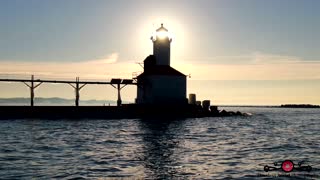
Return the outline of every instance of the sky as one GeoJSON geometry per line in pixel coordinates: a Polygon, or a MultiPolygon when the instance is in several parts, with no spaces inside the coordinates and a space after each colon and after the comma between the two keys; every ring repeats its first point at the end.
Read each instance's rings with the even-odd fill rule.
{"type": "MultiPolygon", "coordinates": [[[[172,33],[173,39],[171,50],[171,65],[183,73],[192,75],[188,80],[188,93],[196,93],[199,100],[210,99],[213,104],[246,105],[277,105],[287,103],[303,103],[320,104],[320,52],[320,20],[320,1],[312,0],[267,0],[263,1],[251,0],[173,0],[169,1],[119,0],[114,1],[98,0],[89,1],[85,0],[0,0],[0,78],[28,77],[32,74],[41,79],[74,79],[78,76],[82,79],[104,80],[114,78],[132,78],[132,72],[141,72],[142,68],[135,63],[142,62],[152,51],[152,43],[149,36],[162,24],[172,33]]],[[[74,91],[67,85],[56,85],[44,84],[37,89],[36,97],[51,97],[74,98],[74,91]]],[[[116,99],[116,90],[110,86],[87,86],[81,92],[81,99],[116,99]]],[[[0,83],[0,98],[17,97],[29,97],[29,92],[25,85],[14,83],[0,83]]],[[[127,87],[123,89],[122,96],[124,100],[133,102],[136,95],[136,87],[127,87]]]]}

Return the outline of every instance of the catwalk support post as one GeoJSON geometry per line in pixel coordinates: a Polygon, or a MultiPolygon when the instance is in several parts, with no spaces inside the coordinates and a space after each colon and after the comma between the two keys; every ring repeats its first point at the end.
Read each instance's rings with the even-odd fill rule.
{"type": "Polygon", "coordinates": [[[35,85],[34,82],[34,75],[32,75],[31,78],[30,85],[23,81],[24,84],[29,87],[30,91],[30,105],[33,106],[34,106],[34,102],[35,92],[34,94],[35,89],[41,85],[42,83],[41,81],[39,84],[35,85]]]}
{"type": "Polygon", "coordinates": [[[117,84],[118,95],[117,106],[121,106],[122,103],[121,96],[120,90],[121,92],[120,84],[117,84]]]}
{"type": "Polygon", "coordinates": [[[87,84],[84,84],[80,86],[79,79],[79,77],[76,77],[75,87],[73,84],[69,83],[69,85],[73,87],[75,91],[75,106],[79,106],[80,94],[80,90],[87,84]]]}
{"type": "Polygon", "coordinates": [[[127,84],[126,84],[121,87],[119,82],[118,84],[117,82],[117,86],[113,86],[115,85],[111,84],[115,89],[117,89],[118,98],[117,101],[117,105],[118,107],[122,105],[121,94],[121,89],[125,87],[127,84]]]}

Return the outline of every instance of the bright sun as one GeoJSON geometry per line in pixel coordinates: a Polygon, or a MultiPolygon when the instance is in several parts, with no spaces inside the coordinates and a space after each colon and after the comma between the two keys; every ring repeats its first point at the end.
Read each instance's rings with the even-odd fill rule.
{"type": "Polygon", "coordinates": [[[141,54],[142,58],[144,54],[148,54],[153,51],[152,50],[152,46],[150,45],[150,41],[146,40],[146,38],[150,38],[154,41],[158,34],[158,39],[165,39],[165,37],[170,37],[168,38],[172,40],[171,47],[172,52],[171,53],[171,57],[176,60],[173,62],[178,62],[181,58],[179,57],[184,56],[185,56],[186,52],[193,52],[191,51],[186,51],[187,45],[189,44],[188,41],[190,41],[191,36],[188,35],[188,32],[186,27],[179,21],[175,19],[170,18],[151,18],[142,22],[139,26],[141,26],[141,27],[137,33],[138,33],[138,37],[139,47],[137,47],[137,48],[141,54]],[[156,31],[159,27],[160,29],[162,22],[164,27],[169,31],[167,32],[156,32],[156,31]]]}
{"type": "Polygon", "coordinates": [[[152,37],[153,40],[160,39],[160,40],[164,39],[169,38],[170,41],[173,37],[173,35],[170,31],[162,30],[160,31],[154,31],[152,37]]]}
{"type": "Polygon", "coordinates": [[[156,37],[160,38],[161,39],[165,39],[163,38],[169,37],[169,33],[165,31],[159,31],[161,32],[156,32],[156,37]]]}

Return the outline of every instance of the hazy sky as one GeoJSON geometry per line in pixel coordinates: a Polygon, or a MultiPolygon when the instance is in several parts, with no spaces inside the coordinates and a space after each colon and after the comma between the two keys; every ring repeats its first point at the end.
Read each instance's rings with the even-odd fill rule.
{"type": "MultiPolygon", "coordinates": [[[[188,93],[197,93],[200,99],[210,99],[216,104],[261,104],[306,103],[320,104],[319,94],[320,90],[320,20],[320,1],[312,0],[266,0],[262,1],[254,0],[223,0],[145,1],[70,0],[0,0],[0,71],[1,77],[24,77],[34,74],[39,78],[73,78],[78,75],[83,79],[103,79],[115,77],[132,78],[132,72],[143,70],[134,62],[142,62],[145,57],[152,53],[152,43],[150,37],[153,32],[162,22],[173,35],[171,63],[173,67],[192,77],[188,81],[188,93]]],[[[80,98],[85,99],[115,99],[116,91],[111,87],[85,87],[80,98]]],[[[68,98],[73,98],[73,90],[67,86],[49,85],[43,85],[37,91],[36,96],[49,97],[56,96],[68,98]]],[[[0,97],[14,97],[28,96],[29,92],[22,84],[6,84],[0,83],[1,92],[0,97]]],[[[136,88],[132,87],[123,91],[123,99],[131,101],[135,98],[136,88]]]]}

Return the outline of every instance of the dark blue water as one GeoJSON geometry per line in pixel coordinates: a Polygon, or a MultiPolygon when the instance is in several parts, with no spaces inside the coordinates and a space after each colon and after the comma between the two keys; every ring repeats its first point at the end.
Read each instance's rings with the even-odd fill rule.
{"type": "Polygon", "coordinates": [[[10,120],[0,122],[0,179],[49,179],[53,178],[62,179],[83,178],[87,179],[104,178],[147,178],[154,179],[158,178],[217,179],[227,179],[234,178],[253,179],[262,174],[267,175],[263,170],[263,165],[267,164],[271,165],[275,161],[290,159],[296,161],[305,160],[315,169],[309,173],[316,175],[320,175],[320,149],[320,109],[292,109],[270,108],[241,108],[228,108],[254,113],[251,117],[204,118],[194,119],[184,119],[168,121],[162,119],[136,120],[66,120],[62,119],[57,121],[49,120],[10,120]]]}

